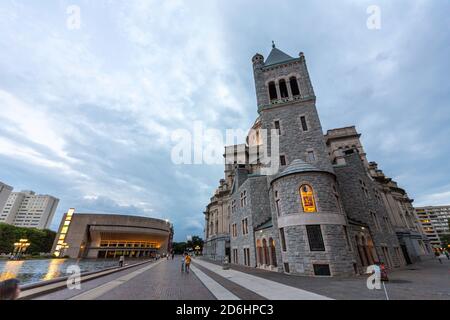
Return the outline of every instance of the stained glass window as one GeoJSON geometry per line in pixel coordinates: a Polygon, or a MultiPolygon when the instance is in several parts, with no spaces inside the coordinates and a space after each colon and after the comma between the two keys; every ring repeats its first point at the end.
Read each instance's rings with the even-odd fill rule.
{"type": "Polygon", "coordinates": [[[317,212],[316,204],[315,202],[313,188],[308,185],[302,185],[300,189],[300,194],[302,202],[303,211],[308,213],[317,212]]]}

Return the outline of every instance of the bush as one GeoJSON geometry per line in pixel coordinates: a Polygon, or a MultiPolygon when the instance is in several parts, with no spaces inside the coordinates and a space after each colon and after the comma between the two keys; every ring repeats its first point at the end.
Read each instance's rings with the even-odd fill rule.
{"type": "Polygon", "coordinates": [[[26,250],[27,254],[38,255],[43,252],[47,253],[50,252],[55,238],[56,236],[56,232],[49,230],[41,230],[34,228],[26,228],[18,227],[3,223],[0,223],[0,253],[4,253],[7,254],[13,252],[14,248],[14,243],[19,241],[21,239],[27,239],[30,243],[30,247],[26,250]]]}

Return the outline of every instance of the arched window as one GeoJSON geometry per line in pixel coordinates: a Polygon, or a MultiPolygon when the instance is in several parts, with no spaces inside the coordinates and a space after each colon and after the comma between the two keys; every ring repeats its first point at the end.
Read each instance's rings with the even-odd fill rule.
{"type": "Polygon", "coordinates": [[[269,240],[270,251],[271,261],[271,265],[275,267],[277,267],[276,251],[275,246],[275,242],[271,237],[269,240]]]}
{"type": "Polygon", "coordinates": [[[264,264],[263,257],[263,250],[261,242],[261,240],[257,240],[257,261],[258,265],[262,265],[264,264]]]}
{"type": "Polygon", "coordinates": [[[300,188],[300,193],[303,210],[305,212],[310,213],[317,212],[316,204],[315,201],[314,196],[314,192],[311,186],[307,185],[302,185],[300,188]]]}
{"type": "Polygon", "coordinates": [[[368,262],[362,241],[360,239],[357,235],[355,235],[355,239],[357,246],[358,253],[361,263],[362,266],[366,266],[369,265],[368,262]]]}
{"type": "Polygon", "coordinates": [[[270,265],[269,257],[269,253],[266,239],[263,239],[263,247],[264,263],[266,265],[270,265]]]}
{"type": "Polygon", "coordinates": [[[297,78],[295,77],[291,77],[290,80],[290,85],[293,96],[299,96],[300,94],[299,88],[298,85],[297,78]]]}
{"type": "Polygon", "coordinates": [[[269,93],[270,99],[271,101],[276,100],[278,99],[276,87],[275,82],[270,82],[269,85],[269,93]]]}
{"type": "Polygon", "coordinates": [[[286,81],[283,79],[282,79],[279,81],[279,85],[281,98],[288,98],[289,96],[286,81]]]}

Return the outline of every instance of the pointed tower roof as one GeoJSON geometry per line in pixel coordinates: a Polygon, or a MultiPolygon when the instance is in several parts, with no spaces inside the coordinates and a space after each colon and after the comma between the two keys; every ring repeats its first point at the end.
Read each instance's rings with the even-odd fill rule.
{"type": "Polygon", "coordinates": [[[276,64],[288,61],[295,59],[282,51],[276,48],[275,44],[276,43],[272,42],[272,50],[266,60],[264,65],[267,66],[276,64]]]}

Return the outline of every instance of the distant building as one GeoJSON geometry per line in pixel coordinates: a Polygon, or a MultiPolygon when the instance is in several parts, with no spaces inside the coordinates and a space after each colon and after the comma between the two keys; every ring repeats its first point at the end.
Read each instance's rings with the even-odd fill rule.
{"type": "Polygon", "coordinates": [[[49,195],[38,195],[31,191],[22,191],[20,192],[12,192],[9,196],[3,209],[0,216],[0,222],[2,222],[20,227],[25,227],[43,229],[49,229],[59,201],[59,199],[49,195]]]}
{"type": "Polygon", "coordinates": [[[165,220],[144,217],[123,215],[107,214],[75,213],[75,209],[70,209],[63,217],[59,227],[57,236],[52,249],[52,253],[56,256],[68,256],[71,258],[95,258],[107,259],[118,258],[123,255],[130,258],[143,258],[155,256],[157,254],[163,255],[172,251],[173,227],[171,223],[165,220]]]}
{"type": "Polygon", "coordinates": [[[419,207],[415,209],[420,222],[424,231],[433,247],[442,247],[443,245],[442,236],[446,235],[450,235],[450,205],[445,206],[435,206],[419,207]]]}
{"type": "MultiPolygon", "coordinates": [[[[13,189],[14,188],[1,182],[0,183],[0,216],[1,218],[3,209],[13,189]]],[[[0,217],[0,223],[2,221],[0,217]]]]}

